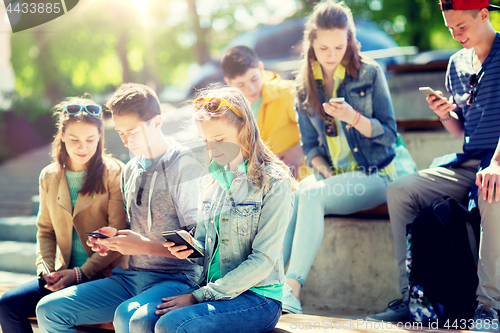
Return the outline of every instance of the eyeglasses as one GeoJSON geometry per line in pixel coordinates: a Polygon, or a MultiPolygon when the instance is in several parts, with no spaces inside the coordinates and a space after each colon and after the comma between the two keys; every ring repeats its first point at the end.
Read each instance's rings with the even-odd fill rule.
{"type": "Polygon", "coordinates": [[[335,122],[332,117],[328,117],[325,122],[325,132],[326,136],[332,137],[336,137],[338,135],[336,126],[335,122]]]}
{"type": "Polygon", "coordinates": [[[469,96],[467,99],[467,105],[471,105],[474,102],[477,91],[475,90],[475,86],[476,86],[478,82],[478,78],[477,74],[474,73],[469,76],[468,83],[471,88],[469,92],[469,96]]]}
{"type": "Polygon", "coordinates": [[[241,112],[234,107],[224,99],[216,97],[199,97],[194,100],[193,104],[196,111],[200,110],[202,107],[206,107],[209,112],[214,113],[221,111],[221,106],[224,105],[234,112],[238,117],[242,118],[241,112]]]}
{"type": "Polygon", "coordinates": [[[66,105],[65,108],[66,113],[70,115],[76,115],[83,111],[84,110],[89,114],[94,116],[98,116],[100,115],[102,111],[102,107],[98,105],[83,105],[74,104],[70,105],[66,105]]]}

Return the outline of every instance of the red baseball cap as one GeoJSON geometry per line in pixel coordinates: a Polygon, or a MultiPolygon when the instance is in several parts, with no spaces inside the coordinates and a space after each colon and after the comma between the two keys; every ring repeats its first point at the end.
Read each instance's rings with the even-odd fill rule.
{"type": "Polygon", "coordinates": [[[447,10],[472,10],[486,8],[490,11],[495,11],[500,10],[499,6],[490,5],[488,0],[453,0],[453,4],[444,4],[440,0],[441,9],[442,11],[447,10]]]}

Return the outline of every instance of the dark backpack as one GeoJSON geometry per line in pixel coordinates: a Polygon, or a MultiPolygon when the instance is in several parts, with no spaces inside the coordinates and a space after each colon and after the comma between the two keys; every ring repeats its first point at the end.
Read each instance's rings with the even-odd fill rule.
{"type": "Polygon", "coordinates": [[[409,296],[410,320],[423,322],[439,320],[440,324],[445,324],[446,320],[451,321],[472,318],[477,305],[476,296],[476,290],[478,285],[477,268],[480,228],[480,216],[477,208],[469,211],[455,200],[446,195],[437,198],[417,216],[413,223],[407,225],[407,274],[409,278],[409,296]]]}

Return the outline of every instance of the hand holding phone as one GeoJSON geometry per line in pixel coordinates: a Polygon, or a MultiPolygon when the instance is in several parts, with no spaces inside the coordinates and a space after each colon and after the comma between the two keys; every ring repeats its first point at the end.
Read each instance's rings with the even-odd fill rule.
{"type": "MultiPolygon", "coordinates": [[[[435,96],[437,101],[439,99],[444,99],[445,101],[445,103],[449,101],[444,97],[440,95],[430,87],[420,87],[419,90],[426,94],[428,96],[435,96]]],[[[454,111],[450,110],[449,113],[450,116],[456,119],[458,119],[459,118],[457,114],[454,111]]],[[[453,102],[448,102],[451,103],[453,102]]]]}
{"type": "Polygon", "coordinates": [[[180,232],[176,230],[177,231],[168,231],[162,232],[162,236],[166,241],[175,243],[175,246],[179,246],[183,245],[187,247],[184,251],[187,250],[193,250],[193,253],[188,256],[188,258],[197,258],[202,257],[204,256],[202,252],[201,252],[192,245],[190,241],[183,236],[180,232]]]}

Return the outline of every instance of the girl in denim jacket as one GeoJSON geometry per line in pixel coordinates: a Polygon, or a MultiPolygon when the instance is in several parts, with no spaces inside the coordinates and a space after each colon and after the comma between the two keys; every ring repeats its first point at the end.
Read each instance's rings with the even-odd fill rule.
{"type": "MultiPolygon", "coordinates": [[[[186,291],[183,295],[167,298],[157,308],[156,314],[161,316],[155,327],[155,332],[256,332],[268,332],[274,329],[281,314],[282,287],[285,281],[282,254],[284,235],[293,211],[293,191],[295,184],[288,167],[267,148],[261,139],[250,105],[239,89],[226,87],[204,91],[194,102],[194,119],[210,153],[212,161],[209,168],[210,174],[203,179],[198,223],[195,236],[190,241],[205,255],[202,259],[204,268],[199,288],[186,291]]],[[[179,259],[186,259],[193,251],[166,241],[165,245],[179,259]]]]}
{"type": "Polygon", "coordinates": [[[313,167],[315,173],[300,183],[297,208],[285,238],[284,251],[285,263],[290,259],[283,301],[283,311],[301,314],[299,295],[323,237],[325,214],[348,214],[376,207],[386,202],[386,189],[390,181],[397,177],[392,161],[395,155],[392,145],[397,138],[396,123],[387,83],[383,71],[373,60],[363,57],[360,53],[360,45],[356,38],[354,24],[350,10],[342,3],[327,1],[317,4],[305,28],[303,47],[304,56],[297,80],[298,92],[296,107],[298,116],[302,145],[308,165],[313,167]],[[344,98],[336,102],[329,102],[331,98],[344,98]]]}

